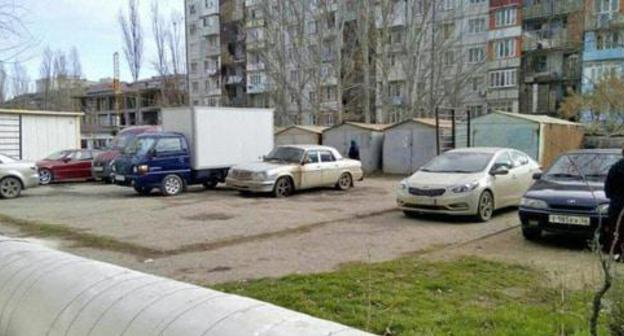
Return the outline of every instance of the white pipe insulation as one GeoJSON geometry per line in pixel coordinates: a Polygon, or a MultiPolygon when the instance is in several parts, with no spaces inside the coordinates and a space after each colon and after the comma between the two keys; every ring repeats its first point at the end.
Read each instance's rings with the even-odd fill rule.
{"type": "Polygon", "coordinates": [[[134,271],[124,268],[75,256],[23,241],[0,236],[0,336],[202,336],[365,336],[370,334],[348,327],[295,312],[266,303],[134,271]]]}

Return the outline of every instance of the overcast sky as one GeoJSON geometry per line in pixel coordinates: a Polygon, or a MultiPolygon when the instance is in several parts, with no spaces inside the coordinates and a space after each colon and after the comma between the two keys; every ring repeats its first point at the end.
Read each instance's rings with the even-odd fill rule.
{"type": "MultiPolygon", "coordinates": [[[[82,63],[83,75],[92,80],[108,77],[112,77],[113,69],[112,55],[116,51],[120,51],[121,71],[121,78],[128,81],[131,77],[122,50],[122,39],[118,21],[118,14],[120,9],[127,10],[127,0],[21,0],[16,1],[30,10],[25,19],[28,27],[38,42],[34,49],[20,56],[20,60],[26,65],[32,80],[38,77],[40,58],[43,49],[48,46],[54,50],[61,49],[68,51],[74,45],[78,48],[82,63]]],[[[155,48],[151,32],[150,15],[151,0],[140,0],[140,5],[145,41],[144,63],[141,78],[149,77],[155,74],[151,63],[155,58],[155,48]]],[[[176,10],[183,14],[183,0],[158,0],[161,12],[169,18],[171,10],[176,10]]]]}

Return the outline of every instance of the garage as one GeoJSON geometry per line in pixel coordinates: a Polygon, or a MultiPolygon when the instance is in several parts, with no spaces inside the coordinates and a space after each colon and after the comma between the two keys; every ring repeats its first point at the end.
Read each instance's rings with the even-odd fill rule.
{"type": "Polygon", "coordinates": [[[22,160],[37,161],[49,155],[50,153],[64,149],[80,149],[80,119],[83,113],[47,111],[14,110],[0,109],[0,153],[22,160]]]}
{"type": "Polygon", "coordinates": [[[365,173],[371,173],[381,169],[384,131],[388,125],[382,124],[374,124],[351,122],[347,122],[330,128],[323,132],[323,144],[337,149],[343,156],[347,157],[350,147],[352,141],[356,143],[359,148],[362,167],[365,173]]]}
{"type": "Polygon", "coordinates": [[[311,126],[295,125],[290,127],[276,131],[275,136],[275,145],[292,145],[313,144],[320,145],[322,142],[322,132],[328,128],[320,126],[311,126]]]}

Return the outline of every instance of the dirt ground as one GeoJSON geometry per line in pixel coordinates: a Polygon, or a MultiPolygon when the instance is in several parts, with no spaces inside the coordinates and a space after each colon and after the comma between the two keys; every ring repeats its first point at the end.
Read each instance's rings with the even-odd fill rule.
{"type": "Polygon", "coordinates": [[[287,199],[275,199],[265,196],[242,197],[236,192],[222,188],[204,192],[201,187],[179,197],[167,198],[155,194],[148,197],[137,196],[131,189],[114,186],[89,183],[52,185],[27,191],[21,199],[0,202],[0,214],[6,217],[0,224],[0,234],[23,237],[77,254],[180,280],[207,283],[218,283],[292,274],[331,271],[346,263],[384,261],[415,253],[435,261],[468,255],[535,266],[549,272],[554,282],[561,281],[570,286],[578,287],[595,281],[599,275],[593,255],[584,249],[585,243],[564,238],[547,238],[541,243],[525,242],[519,231],[516,210],[499,212],[489,223],[475,223],[465,218],[435,217],[407,218],[395,208],[394,191],[399,179],[391,177],[377,177],[364,180],[348,193],[327,189],[304,192],[287,199]],[[13,222],[18,220],[57,225],[76,232],[109,239],[160,252],[157,257],[75,246],[78,242],[25,236],[13,222]]]}

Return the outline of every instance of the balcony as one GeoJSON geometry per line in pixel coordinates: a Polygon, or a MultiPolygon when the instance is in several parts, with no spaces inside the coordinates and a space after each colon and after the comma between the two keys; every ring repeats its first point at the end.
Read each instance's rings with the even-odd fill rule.
{"type": "Polygon", "coordinates": [[[265,23],[265,20],[261,18],[258,18],[254,19],[248,19],[245,24],[245,28],[252,28],[259,27],[263,27],[265,23]]]}
{"type": "Polygon", "coordinates": [[[564,15],[579,11],[583,9],[583,0],[551,0],[549,1],[531,5],[525,5],[523,8],[523,15],[525,20],[544,18],[548,18],[548,17],[564,15]]]}
{"type": "Polygon", "coordinates": [[[210,46],[205,47],[204,51],[206,56],[216,56],[220,55],[221,51],[221,50],[220,46],[212,46],[208,45],[210,46]]]}
{"type": "Polygon", "coordinates": [[[217,75],[219,73],[219,69],[215,67],[216,68],[206,68],[205,70],[205,74],[210,76],[217,75]]]}
{"type": "Polygon", "coordinates": [[[266,69],[264,63],[260,62],[256,63],[247,63],[246,68],[247,71],[258,71],[266,69]]]}
{"type": "Polygon", "coordinates": [[[226,85],[237,85],[242,83],[243,81],[243,76],[233,75],[231,76],[227,76],[226,81],[226,85]]]}
{"type": "Polygon", "coordinates": [[[554,49],[579,49],[583,43],[580,40],[576,41],[570,37],[567,30],[561,29],[556,31],[550,30],[526,31],[523,37],[523,51],[547,50],[554,49]]]}
{"type": "Polygon", "coordinates": [[[220,28],[218,24],[217,22],[217,24],[213,24],[208,26],[204,26],[200,28],[200,32],[202,36],[220,35],[220,28]]]}
{"type": "Polygon", "coordinates": [[[405,106],[405,104],[406,100],[404,96],[392,96],[391,99],[392,105],[395,106],[405,106]]]}

